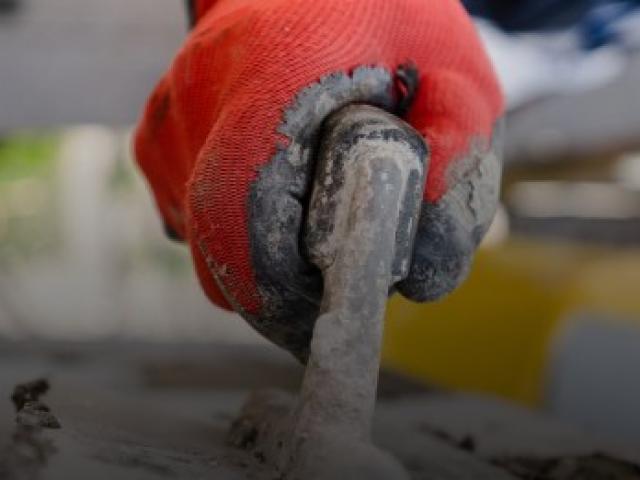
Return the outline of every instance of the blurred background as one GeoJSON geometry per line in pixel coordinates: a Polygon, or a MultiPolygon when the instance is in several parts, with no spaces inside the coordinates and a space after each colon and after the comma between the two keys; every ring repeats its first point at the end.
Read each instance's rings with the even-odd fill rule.
{"type": "MultiPolygon", "coordinates": [[[[489,393],[543,409],[604,436],[640,443],[640,73],[640,16],[637,2],[578,1],[488,2],[467,1],[504,87],[509,107],[502,207],[481,249],[468,282],[450,297],[433,305],[416,305],[396,297],[390,302],[384,348],[385,366],[421,381],[449,388],[489,393]]],[[[184,5],[180,0],[55,0],[0,0],[0,338],[7,340],[105,341],[124,340],[242,344],[265,343],[242,320],[209,304],[197,283],[186,248],[166,239],[143,178],[137,172],[130,150],[131,130],[152,87],[171,60],[188,29],[184,5]]]]}

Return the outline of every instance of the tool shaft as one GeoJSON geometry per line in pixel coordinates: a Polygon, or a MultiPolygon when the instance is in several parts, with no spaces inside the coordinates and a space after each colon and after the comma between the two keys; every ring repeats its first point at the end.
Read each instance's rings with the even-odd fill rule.
{"type": "Polygon", "coordinates": [[[376,394],[385,307],[390,287],[407,273],[423,187],[426,150],[418,134],[397,118],[371,107],[355,106],[346,109],[329,122],[321,150],[309,212],[307,242],[311,258],[323,271],[324,293],[320,315],[316,322],[309,358],[297,411],[296,434],[302,437],[330,428],[363,439],[369,439],[376,394]]]}

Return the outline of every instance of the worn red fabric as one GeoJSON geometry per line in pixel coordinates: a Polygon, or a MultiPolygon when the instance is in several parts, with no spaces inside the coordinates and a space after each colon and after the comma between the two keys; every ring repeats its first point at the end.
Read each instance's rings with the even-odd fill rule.
{"type": "Polygon", "coordinates": [[[270,161],[283,137],[277,133],[285,111],[297,93],[330,72],[350,72],[360,66],[380,66],[392,71],[409,61],[419,69],[420,81],[415,99],[405,119],[426,137],[432,153],[424,199],[434,203],[448,190],[447,167],[467,151],[474,136],[488,138],[502,109],[501,95],[493,71],[466,12],[457,0],[196,0],[198,21],[170,68],[151,96],[137,131],[135,146],[138,163],[148,178],[166,223],[190,243],[197,271],[208,296],[219,305],[258,315],[263,305],[257,290],[250,254],[250,240],[247,229],[248,191],[260,167],[270,161]]]}

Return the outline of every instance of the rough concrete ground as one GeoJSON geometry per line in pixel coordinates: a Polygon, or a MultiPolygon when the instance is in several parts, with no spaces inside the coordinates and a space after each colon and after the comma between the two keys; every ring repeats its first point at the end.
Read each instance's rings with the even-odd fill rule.
{"type": "MultiPolygon", "coordinates": [[[[202,478],[275,480],[276,475],[262,464],[258,452],[236,450],[226,446],[224,436],[250,390],[277,386],[292,393],[297,389],[302,369],[277,349],[257,347],[127,344],[20,344],[0,343],[0,479],[121,479],[202,478]],[[26,430],[16,423],[16,412],[10,398],[15,385],[44,376],[49,380],[51,389],[38,399],[47,405],[61,424],[61,429],[26,430]]],[[[377,408],[374,438],[377,445],[394,453],[417,479],[485,479],[498,480],[529,479],[552,480],[581,479],[640,479],[640,448],[607,445],[539,414],[487,397],[463,396],[425,389],[403,378],[384,374],[377,408]]]]}

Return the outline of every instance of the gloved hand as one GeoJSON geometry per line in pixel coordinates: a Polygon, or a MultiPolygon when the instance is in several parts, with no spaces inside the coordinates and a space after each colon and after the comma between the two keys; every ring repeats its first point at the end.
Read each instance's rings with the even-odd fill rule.
{"type": "Polygon", "coordinates": [[[400,115],[424,136],[430,149],[427,183],[410,275],[396,287],[404,295],[419,302],[438,298],[455,288],[467,272],[472,254],[487,229],[496,209],[501,168],[495,131],[502,109],[501,95],[491,67],[467,15],[457,0],[205,0],[194,3],[195,26],[171,67],[150,98],[137,131],[135,146],[138,162],[147,177],[169,232],[189,242],[198,276],[209,298],[218,305],[238,311],[261,333],[305,361],[322,291],[321,273],[306,260],[301,235],[318,132],[323,119],[346,104],[357,102],[374,104],[400,115]]]}

